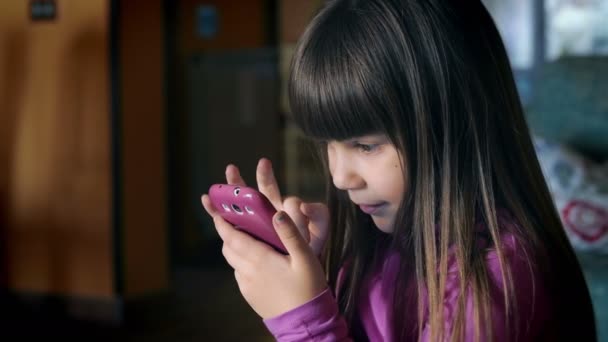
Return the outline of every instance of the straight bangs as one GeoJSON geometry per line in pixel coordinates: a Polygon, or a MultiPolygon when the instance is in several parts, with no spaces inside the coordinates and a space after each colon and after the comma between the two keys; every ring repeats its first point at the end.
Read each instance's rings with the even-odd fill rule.
{"type": "Polygon", "coordinates": [[[390,92],[391,87],[387,84],[384,70],[373,69],[379,64],[372,52],[375,47],[369,45],[369,34],[374,28],[366,27],[364,20],[356,18],[367,14],[351,10],[339,15],[330,10],[315,19],[302,37],[293,57],[288,85],[288,93],[290,108],[296,125],[310,138],[322,140],[343,140],[364,135],[381,133],[391,136],[390,128],[395,126],[391,118],[397,113],[390,113],[390,108],[394,108],[390,99],[395,97],[390,92]]]}

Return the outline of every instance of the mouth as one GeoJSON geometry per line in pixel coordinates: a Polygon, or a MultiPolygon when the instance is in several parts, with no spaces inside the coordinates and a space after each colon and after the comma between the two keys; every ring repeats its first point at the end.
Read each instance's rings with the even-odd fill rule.
{"type": "Polygon", "coordinates": [[[365,213],[371,215],[378,213],[383,207],[384,207],[385,203],[378,203],[376,204],[358,204],[359,208],[365,213]]]}

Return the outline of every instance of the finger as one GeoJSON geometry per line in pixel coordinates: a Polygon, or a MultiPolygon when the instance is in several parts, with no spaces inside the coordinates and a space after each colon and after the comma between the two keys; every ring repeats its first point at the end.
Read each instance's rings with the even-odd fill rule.
{"type": "Polygon", "coordinates": [[[218,234],[225,243],[227,239],[231,239],[231,231],[236,229],[229,223],[223,219],[219,213],[214,207],[208,195],[202,195],[202,202],[203,206],[210,216],[212,217],[215,228],[218,234]]]}
{"type": "MultiPolygon", "coordinates": [[[[224,220],[221,216],[218,215],[214,217],[214,224],[217,232],[226,247],[233,251],[233,254],[242,258],[247,261],[248,264],[255,265],[267,261],[272,254],[278,254],[267,244],[256,239],[250,235],[236,228],[231,224],[224,220]]],[[[250,267],[247,269],[251,269],[255,267],[250,267]]]]}
{"type": "Polygon", "coordinates": [[[289,216],[296,225],[301,234],[306,241],[310,241],[310,237],[308,225],[309,225],[309,218],[302,212],[301,207],[303,203],[299,198],[295,197],[287,197],[283,202],[283,209],[289,216]]]}
{"type": "Polygon", "coordinates": [[[233,240],[234,238],[232,232],[233,231],[235,230],[234,227],[227,222],[219,215],[215,215],[214,217],[213,215],[213,222],[216,230],[221,239],[226,243],[233,240]]]}
{"type": "Polygon", "coordinates": [[[300,208],[301,212],[308,218],[311,224],[316,226],[319,228],[324,228],[328,227],[330,218],[328,207],[322,203],[301,203],[300,208]]]}
{"type": "Polygon", "coordinates": [[[248,243],[247,239],[253,239],[248,235],[240,231],[226,221],[220,216],[216,214],[213,219],[216,230],[218,234],[223,241],[225,245],[229,247],[236,252],[244,250],[248,243]]]}
{"type": "Polygon", "coordinates": [[[310,237],[310,246],[316,254],[321,253],[329,232],[330,216],[328,208],[324,203],[302,203],[300,208],[304,215],[308,216],[309,222],[308,228],[310,237]]]}
{"type": "Polygon", "coordinates": [[[283,211],[279,211],[273,218],[274,227],[278,235],[290,256],[293,258],[307,258],[312,252],[296,226],[289,216],[283,211]]]}
{"type": "Polygon", "coordinates": [[[201,202],[204,208],[211,217],[214,218],[215,216],[219,216],[219,213],[213,205],[208,195],[204,194],[201,198],[201,202]]]}
{"type": "Polygon", "coordinates": [[[277,210],[282,210],[282,200],[280,190],[278,186],[270,160],[263,158],[258,162],[256,170],[256,179],[258,186],[259,191],[265,195],[270,201],[277,210]]]}
{"type": "Polygon", "coordinates": [[[229,164],[226,168],[225,172],[227,183],[233,185],[246,186],[246,184],[242,177],[241,177],[239,169],[234,165],[233,164],[229,164]]]}
{"type": "Polygon", "coordinates": [[[240,256],[231,248],[225,243],[224,242],[222,249],[222,254],[224,257],[227,263],[235,270],[239,270],[246,269],[246,259],[240,256]]]}

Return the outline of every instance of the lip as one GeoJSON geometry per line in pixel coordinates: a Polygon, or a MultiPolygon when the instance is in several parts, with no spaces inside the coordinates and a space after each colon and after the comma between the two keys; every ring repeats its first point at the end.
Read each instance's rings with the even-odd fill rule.
{"type": "Polygon", "coordinates": [[[381,203],[377,204],[360,204],[358,205],[359,207],[363,212],[367,214],[372,215],[378,212],[384,205],[384,203],[381,203]]]}

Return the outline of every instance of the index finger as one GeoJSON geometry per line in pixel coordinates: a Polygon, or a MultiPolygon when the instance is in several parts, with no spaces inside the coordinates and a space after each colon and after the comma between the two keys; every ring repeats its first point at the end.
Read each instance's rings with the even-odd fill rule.
{"type": "Polygon", "coordinates": [[[259,191],[266,196],[277,210],[282,210],[282,200],[281,195],[274,173],[271,162],[267,158],[262,158],[258,163],[256,171],[256,178],[258,186],[259,191]]]}
{"type": "Polygon", "coordinates": [[[229,164],[226,168],[225,172],[226,178],[228,184],[242,186],[246,186],[246,184],[242,177],[241,177],[239,169],[234,165],[233,164],[229,164]]]}

